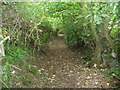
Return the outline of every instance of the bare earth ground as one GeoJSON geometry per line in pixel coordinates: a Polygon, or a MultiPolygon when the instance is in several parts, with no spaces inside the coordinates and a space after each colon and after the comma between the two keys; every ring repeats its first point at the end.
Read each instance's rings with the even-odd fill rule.
{"type": "MultiPolygon", "coordinates": [[[[28,82],[28,85],[22,86],[25,87],[35,87],[42,88],[40,87],[59,88],[97,88],[108,88],[110,87],[108,82],[107,80],[99,69],[93,68],[87,68],[80,63],[81,53],[71,51],[64,42],[63,39],[59,38],[55,38],[55,39],[49,42],[48,47],[49,47],[46,54],[40,53],[35,53],[34,57],[35,57],[32,64],[37,68],[40,73],[38,74],[33,74],[27,71],[27,70],[23,72],[22,71],[18,72],[15,72],[19,75],[24,74],[26,75],[26,78],[23,78],[24,82],[28,82]]],[[[19,87],[22,82],[16,79],[14,88],[15,87],[19,87]]],[[[22,64],[30,64],[32,63],[28,63],[33,59],[31,59],[27,62],[22,64]]],[[[26,69],[23,67],[19,67],[21,68],[24,70],[26,69]]]]}

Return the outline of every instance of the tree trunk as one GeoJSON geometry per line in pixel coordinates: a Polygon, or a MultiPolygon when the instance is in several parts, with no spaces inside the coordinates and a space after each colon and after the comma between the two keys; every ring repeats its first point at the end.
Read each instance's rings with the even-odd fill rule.
{"type": "Polygon", "coordinates": [[[93,62],[99,65],[102,63],[101,53],[102,51],[102,47],[99,36],[98,35],[96,31],[96,28],[94,23],[91,23],[91,28],[93,32],[94,37],[96,45],[94,53],[93,62]]]}
{"type": "MultiPolygon", "coordinates": [[[[0,45],[0,79],[2,79],[2,58],[1,51],[1,47],[4,47],[0,45]]],[[[2,22],[2,14],[0,12],[0,36],[2,32],[1,28],[2,22]]],[[[0,81],[0,86],[2,86],[2,83],[0,81]]],[[[0,1],[0,5],[1,7],[1,3],[0,1]]],[[[0,41],[1,41],[1,40],[0,39],[0,41]]]]}
{"type": "MultiPolygon", "coordinates": [[[[5,56],[4,50],[4,46],[2,42],[0,45],[0,61],[1,61],[3,56],[5,56]]],[[[0,34],[2,37],[2,31],[0,29],[0,34]]],[[[2,38],[0,38],[0,43],[2,40],[2,38]]]]}
{"type": "MultiPolygon", "coordinates": [[[[103,48],[100,41],[100,37],[98,33],[97,34],[96,23],[95,25],[94,21],[93,17],[94,19],[94,13],[92,18],[91,16],[90,18],[92,21],[90,24],[90,26],[92,30],[95,41],[96,46],[94,51],[92,60],[95,64],[100,65],[102,62],[102,52],[103,48]]],[[[90,9],[88,8],[89,15],[90,14],[92,13],[90,9]]],[[[89,7],[91,8],[90,5],[91,7],[91,3],[88,3],[88,7],[89,7]]]]}
{"type": "MultiPolygon", "coordinates": [[[[107,43],[108,41],[109,48],[114,49],[114,45],[109,33],[108,28],[109,22],[109,18],[105,17],[103,19],[103,25],[102,23],[100,28],[102,29],[100,30],[103,34],[105,38],[106,36],[107,43]]],[[[104,12],[108,15],[110,15],[110,12],[108,11],[104,12]]],[[[107,7],[109,7],[108,5],[107,7]]]]}
{"type": "Polygon", "coordinates": [[[104,21],[104,27],[103,32],[111,48],[114,49],[113,41],[112,40],[109,34],[108,29],[109,20],[108,19],[104,19],[103,23],[104,21]]]}

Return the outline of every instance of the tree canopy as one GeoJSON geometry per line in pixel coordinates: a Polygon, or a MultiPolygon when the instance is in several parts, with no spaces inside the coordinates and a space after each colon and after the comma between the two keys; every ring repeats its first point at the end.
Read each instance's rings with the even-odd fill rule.
{"type": "MultiPolygon", "coordinates": [[[[118,59],[120,59],[120,37],[119,39],[120,33],[120,29],[119,25],[120,17],[120,2],[2,2],[2,6],[0,6],[0,7],[2,14],[2,26],[0,29],[0,34],[1,42],[7,36],[8,36],[12,37],[11,38],[10,42],[9,40],[5,42],[5,46],[13,47],[14,46],[22,46],[25,48],[32,48],[33,53],[34,52],[36,51],[41,52],[47,52],[47,46],[50,40],[55,38],[61,35],[65,42],[71,50],[83,53],[84,57],[83,59],[88,59],[85,61],[99,66],[99,67],[103,66],[107,67],[108,66],[110,68],[115,66],[116,68],[118,65],[118,59]]],[[[23,51],[16,48],[17,49],[16,53],[23,52],[22,54],[26,53],[23,51]]],[[[11,50],[15,51],[12,47],[11,50]]],[[[6,49],[5,47],[5,50],[9,50],[8,48],[6,49]]],[[[9,53],[8,53],[8,54],[13,55],[9,53]]],[[[13,54],[16,55],[14,52],[13,54]]]]}

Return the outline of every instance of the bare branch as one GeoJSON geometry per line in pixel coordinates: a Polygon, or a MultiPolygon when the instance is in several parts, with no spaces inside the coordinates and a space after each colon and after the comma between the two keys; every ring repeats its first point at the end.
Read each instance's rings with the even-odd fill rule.
{"type": "Polygon", "coordinates": [[[7,88],[9,88],[6,83],[4,83],[0,78],[0,82],[4,84],[7,88]]]}
{"type": "Polygon", "coordinates": [[[23,70],[11,64],[10,65],[10,66],[18,70],[22,71],[23,70]]]}

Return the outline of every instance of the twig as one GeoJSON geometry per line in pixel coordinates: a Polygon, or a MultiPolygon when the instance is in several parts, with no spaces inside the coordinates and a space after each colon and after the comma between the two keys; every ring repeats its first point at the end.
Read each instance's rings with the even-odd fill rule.
{"type": "Polygon", "coordinates": [[[0,45],[3,44],[8,38],[10,41],[10,37],[8,36],[4,38],[0,43],[0,45]]]}
{"type": "Polygon", "coordinates": [[[6,83],[4,83],[0,78],[1,83],[2,83],[8,88],[9,88],[6,83]]]}
{"type": "Polygon", "coordinates": [[[21,71],[23,70],[11,64],[10,65],[10,66],[21,71]]]}

